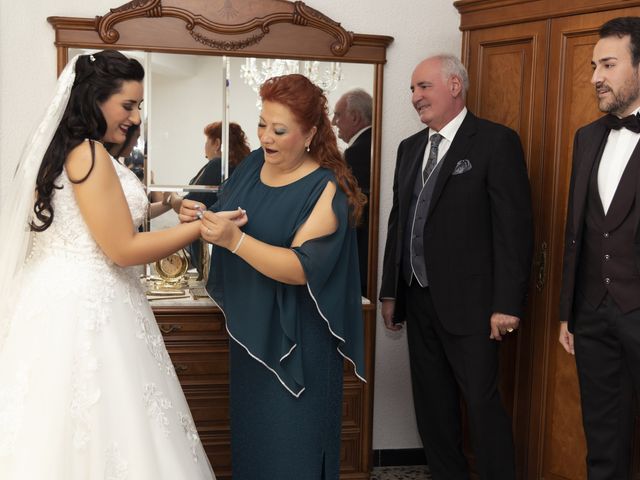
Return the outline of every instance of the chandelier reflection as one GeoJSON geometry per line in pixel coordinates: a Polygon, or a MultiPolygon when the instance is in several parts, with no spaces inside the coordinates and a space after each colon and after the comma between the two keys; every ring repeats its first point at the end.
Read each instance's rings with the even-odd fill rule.
{"type": "MultiPolygon", "coordinates": [[[[339,62],[300,61],[296,60],[272,59],[263,60],[258,64],[257,58],[247,58],[244,65],[240,67],[240,74],[245,83],[248,85],[258,94],[261,85],[268,79],[277,76],[298,73],[304,75],[316,85],[322,89],[326,94],[336,89],[339,83],[342,79],[342,68],[339,62]]],[[[255,106],[261,108],[261,102],[259,96],[255,106]]]]}

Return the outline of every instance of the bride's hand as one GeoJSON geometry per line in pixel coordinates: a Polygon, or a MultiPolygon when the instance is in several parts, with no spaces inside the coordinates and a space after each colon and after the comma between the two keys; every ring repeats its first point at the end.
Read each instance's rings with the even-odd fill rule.
{"type": "MultiPolygon", "coordinates": [[[[231,250],[236,246],[240,239],[242,233],[235,221],[228,218],[231,212],[225,212],[215,213],[211,211],[206,211],[202,218],[201,231],[201,235],[204,240],[208,242],[231,250]]],[[[243,211],[243,216],[246,217],[246,215],[243,211]]]]}
{"type": "Polygon", "coordinates": [[[218,216],[224,218],[233,222],[236,226],[241,227],[247,224],[248,220],[248,215],[247,217],[246,211],[239,207],[237,210],[216,212],[218,216]]]}
{"type": "Polygon", "coordinates": [[[178,214],[179,219],[181,223],[186,223],[194,221],[198,219],[198,213],[206,211],[206,206],[200,202],[195,201],[187,199],[182,199],[178,214]]]}

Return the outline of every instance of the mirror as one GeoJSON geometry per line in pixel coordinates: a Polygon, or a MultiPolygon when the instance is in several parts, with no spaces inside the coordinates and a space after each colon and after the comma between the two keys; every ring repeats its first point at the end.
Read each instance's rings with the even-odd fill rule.
{"type": "MultiPolygon", "coordinates": [[[[139,59],[146,69],[144,128],[137,146],[146,156],[144,180],[149,192],[188,192],[195,189],[215,191],[216,185],[196,188],[188,184],[206,163],[204,127],[214,121],[226,120],[238,123],[245,132],[251,149],[260,148],[257,133],[257,93],[242,77],[243,67],[273,64],[275,59],[299,60],[301,71],[307,61],[321,74],[332,72],[333,81],[340,77],[327,92],[331,118],[336,103],[345,92],[359,87],[374,97],[371,154],[369,171],[370,189],[367,222],[361,229],[362,244],[369,247],[363,254],[363,263],[366,267],[364,296],[375,299],[380,135],[382,80],[382,67],[390,37],[359,35],[347,32],[339,25],[301,2],[292,3],[279,0],[267,0],[235,6],[232,18],[219,8],[222,1],[187,0],[168,2],[152,1],[126,4],[95,20],[52,17],[48,19],[55,29],[59,71],[78,50],[112,48],[139,59]],[[298,41],[277,41],[288,35],[298,41]],[[180,4],[181,14],[176,9],[170,3],[180,4]],[[154,11],[162,2],[164,9],[154,11]],[[340,75],[335,74],[339,63],[340,75]]],[[[170,211],[151,220],[150,229],[165,228],[178,222],[177,215],[170,211]]],[[[343,151],[348,145],[339,139],[339,146],[343,151]]]]}

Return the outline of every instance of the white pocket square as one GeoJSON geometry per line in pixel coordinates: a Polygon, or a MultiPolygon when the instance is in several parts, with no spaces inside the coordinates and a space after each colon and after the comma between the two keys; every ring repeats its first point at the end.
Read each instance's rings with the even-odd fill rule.
{"type": "Polygon", "coordinates": [[[472,169],[472,165],[470,161],[468,159],[465,159],[458,161],[452,173],[452,175],[459,175],[464,173],[472,169]]]}

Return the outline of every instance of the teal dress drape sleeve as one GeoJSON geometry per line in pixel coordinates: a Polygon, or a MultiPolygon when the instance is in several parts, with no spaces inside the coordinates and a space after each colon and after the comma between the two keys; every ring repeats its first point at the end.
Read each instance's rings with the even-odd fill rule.
{"type": "Polygon", "coordinates": [[[310,240],[298,247],[292,248],[300,260],[306,276],[308,291],[323,319],[334,336],[340,341],[339,352],[354,364],[356,374],[360,379],[365,380],[364,363],[364,344],[358,256],[355,230],[350,225],[348,204],[345,194],[338,187],[332,204],[334,212],[338,218],[338,228],[333,234],[310,240]]]}

